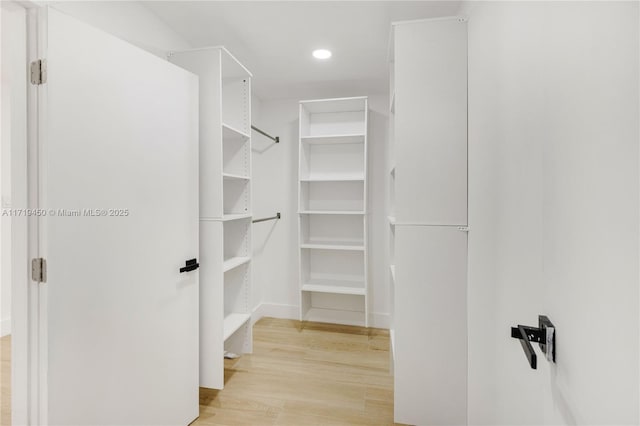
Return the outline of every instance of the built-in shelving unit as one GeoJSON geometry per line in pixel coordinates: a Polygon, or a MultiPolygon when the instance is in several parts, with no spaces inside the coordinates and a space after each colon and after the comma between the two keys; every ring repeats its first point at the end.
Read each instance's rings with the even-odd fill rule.
{"type": "Polygon", "coordinates": [[[391,306],[391,364],[394,377],[394,421],[399,424],[434,425],[466,425],[468,364],[467,299],[467,184],[468,180],[467,97],[467,35],[466,19],[461,17],[440,18],[392,23],[390,42],[390,79],[388,170],[388,220],[389,260],[388,277],[391,306]],[[425,329],[436,329],[437,337],[424,338],[425,329]]]}
{"type": "Polygon", "coordinates": [[[224,384],[224,355],[226,351],[240,354],[252,352],[252,338],[250,300],[251,280],[251,222],[251,73],[223,47],[215,47],[170,53],[170,60],[199,76],[200,88],[200,268],[200,387],[222,389],[224,384]]]}
{"type": "Polygon", "coordinates": [[[305,320],[368,326],[367,215],[367,97],[347,98],[300,101],[299,190],[300,308],[300,319],[305,320]]]}

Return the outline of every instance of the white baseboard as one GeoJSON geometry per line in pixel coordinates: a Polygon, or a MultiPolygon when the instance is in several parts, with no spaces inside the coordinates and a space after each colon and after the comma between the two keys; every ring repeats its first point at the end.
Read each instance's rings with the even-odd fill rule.
{"type": "Polygon", "coordinates": [[[386,313],[369,313],[369,326],[374,328],[389,329],[391,324],[390,319],[390,315],[386,313]]]}
{"type": "Polygon", "coordinates": [[[291,305],[268,303],[261,303],[253,310],[252,317],[252,323],[254,323],[263,317],[268,317],[284,319],[292,319],[299,320],[299,308],[295,305],[291,305]]]}
{"type": "MultiPolygon", "coordinates": [[[[261,303],[252,311],[252,324],[253,324],[263,317],[269,317],[283,319],[290,319],[299,320],[299,308],[295,305],[291,305],[268,303],[261,303]]],[[[383,313],[369,313],[369,327],[386,329],[390,328],[390,318],[389,314],[383,313]]]]}
{"type": "Polygon", "coordinates": [[[10,334],[11,334],[11,320],[9,317],[8,319],[0,320],[0,337],[10,334]]]}

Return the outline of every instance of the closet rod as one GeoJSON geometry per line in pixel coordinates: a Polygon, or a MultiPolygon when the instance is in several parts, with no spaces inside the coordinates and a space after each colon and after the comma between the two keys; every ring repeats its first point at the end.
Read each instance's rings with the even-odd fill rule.
{"type": "Polygon", "coordinates": [[[271,139],[277,143],[281,142],[280,141],[278,136],[272,136],[260,129],[253,125],[251,125],[251,128],[257,132],[271,139]]]}
{"type": "Polygon", "coordinates": [[[252,223],[256,223],[266,221],[273,220],[277,220],[281,218],[281,213],[277,211],[276,216],[264,218],[258,219],[253,220],[252,223]]]}

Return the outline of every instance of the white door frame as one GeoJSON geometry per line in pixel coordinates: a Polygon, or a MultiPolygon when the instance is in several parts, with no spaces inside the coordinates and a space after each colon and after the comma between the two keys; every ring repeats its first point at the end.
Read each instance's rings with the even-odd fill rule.
{"type": "MultiPolygon", "coordinates": [[[[32,287],[28,280],[28,272],[26,267],[28,256],[28,229],[26,221],[21,218],[12,218],[11,247],[11,291],[12,295],[11,312],[12,325],[11,366],[11,401],[12,423],[17,424],[29,424],[30,355],[29,348],[29,304],[32,287]]],[[[26,89],[18,99],[20,91],[12,90],[9,104],[2,107],[11,107],[12,122],[25,123],[26,134],[23,138],[11,133],[11,190],[12,200],[10,209],[24,209],[28,208],[27,175],[27,148],[29,137],[33,133],[27,110],[30,105],[28,101],[27,88],[22,86],[26,89]]],[[[24,12],[24,38],[28,43],[31,38],[28,27],[29,5],[18,1],[2,2],[0,13],[17,13],[24,12]]],[[[27,62],[28,55],[26,43],[20,59],[27,62]]],[[[14,81],[12,85],[28,85],[26,81],[18,82],[14,81]]],[[[24,63],[25,71],[28,63],[24,63]]]]}
{"type": "MultiPolygon", "coordinates": [[[[37,239],[38,235],[37,219],[33,216],[26,220],[12,220],[11,250],[12,254],[12,279],[11,287],[12,297],[11,316],[12,320],[11,375],[11,410],[12,424],[40,424],[41,402],[39,396],[39,376],[40,370],[38,344],[39,338],[39,317],[40,285],[30,280],[30,259],[36,256],[38,249],[37,239]]],[[[35,209],[38,205],[37,193],[38,181],[38,133],[39,107],[35,87],[26,81],[27,89],[23,100],[26,105],[26,140],[12,140],[12,180],[11,184],[12,198],[12,209],[35,209]]],[[[30,61],[38,57],[40,41],[44,36],[38,25],[38,16],[44,3],[37,1],[3,1],[3,7],[24,8],[26,20],[26,55],[25,72],[30,61]]]]}

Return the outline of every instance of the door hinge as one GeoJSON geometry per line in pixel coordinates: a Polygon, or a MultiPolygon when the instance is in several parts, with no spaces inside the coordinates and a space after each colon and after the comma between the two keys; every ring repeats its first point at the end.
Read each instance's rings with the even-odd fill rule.
{"type": "Polygon", "coordinates": [[[30,80],[33,85],[40,85],[46,83],[47,79],[47,64],[46,59],[37,59],[39,60],[32,61],[30,65],[30,80]]]}
{"type": "Polygon", "coordinates": [[[42,258],[33,258],[32,261],[32,281],[46,283],[47,279],[47,266],[46,259],[42,258]]]}

